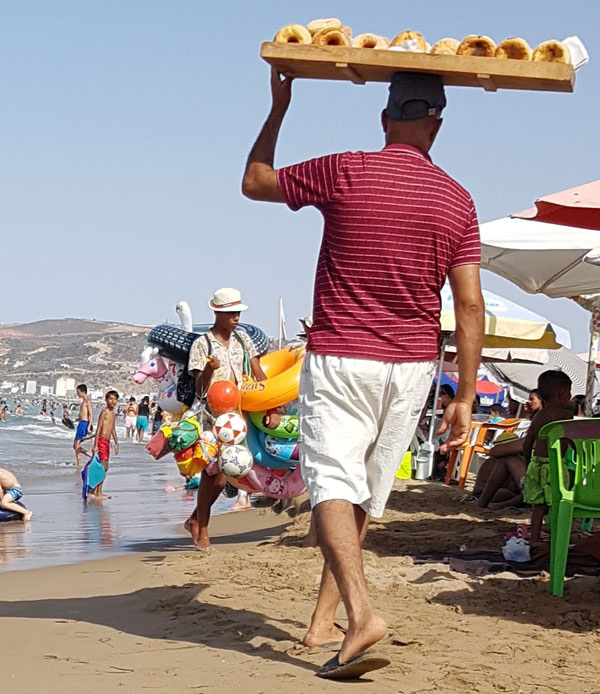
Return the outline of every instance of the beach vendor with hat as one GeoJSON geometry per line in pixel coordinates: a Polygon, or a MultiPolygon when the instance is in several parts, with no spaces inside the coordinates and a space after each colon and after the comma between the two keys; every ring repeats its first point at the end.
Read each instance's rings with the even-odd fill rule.
{"type": "Polygon", "coordinates": [[[403,454],[408,448],[431,384],[440,341],[440,292],[448,276],[453,291],[460,379],[456,395],[446,408],[439,433],[451,428],[447,446],[451,450],[460,446],[468,436],[483,334],[484,308],[479,278],[480,244],[476,210],[469,194],[433,162],[428,154],[441,127],[446,98],[441,78],[432,74],[396,73],[391,80],[388,103],[381,117],[386,143],[381,151],[338,153],[277,170],[273,169],[277,137],[291,98],[291,78],[271,71],[272,109],[250,154],[243,180],[243,193],[250,199],[285,203],[293,210],[315,205],[324,217],[324,232],[315,277],[313,318],[300,385],[300,462],[312,505],[324,565],[318,599],[304,643],[312,647],[339,640],[341,650],[316,673],[332,680],[357,676],[388,664],[388,660],[366,651],[386,635],[387,626],[370,606],[360,550],[370,516],[381,517],[403,454]],[[349,618],[346,633],[333,624],[340,596],[349,618]]]}
{"type": "MultiPolygon", "coordinates": [[[[211,329],[205,334],[198,337],[192,345],[189,356],[188,370],[195,380],[197,398],[202,400],[212,382],[228,380],[240,387],[243,381],[245,369],[247,376],[251,376],[257,381],[264,381],[266,377],[260,365],[259,356],[250,337],[242,330],[236,331],[241,311],[247,310],[248,306],[243,302],[240,291],[233,288],[222,288],[215,291],[208,303],[209,308],[214,312],[215,321],[211,329]]],[[[210,509],[226,485],[226,476],[219,472],[212,475],[203,469],[197,500],[197,506],[184,526],[190,531],[197,550],[206,551],[210,548],[210,540],[207,530],[210,517],[210,509]]],[[[267,427],[274,428],[280,424],[280,418],[277,410],[267,412],[264,422],[267,427]]]]}

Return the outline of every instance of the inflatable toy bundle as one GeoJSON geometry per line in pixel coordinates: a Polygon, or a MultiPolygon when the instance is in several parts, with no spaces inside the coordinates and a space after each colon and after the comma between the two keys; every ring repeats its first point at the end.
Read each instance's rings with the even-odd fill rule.
{"type": "MultiPolygon", "coordinates": [[[[180,474],[188,480],[204,470],[209,474],[224,473],[238,487],[250,492],[261,492],[270,497],[282,499],[298,496],[305,490],[298,463],[298,417],[294,414],[284,414],[277,429],[266,428],[265,418],[268,411],[289,404],[297,398],[300,374],[305,351],[303,347],[284,349],[264,355],[259,361],[268,380],[260,382],[246,380],[239,389],[231,381],[219,381],[212,383],[203,402],[197,400],[189,411],[178,399],[178,380],[183,373],[187,373],[187,363],[191,344],[211,326],[195,326],[192,332],[191,315],[187,316],[184,328],[163,324],[152,329],[148,337],[149,345],[142,355],[142,363],[133,379],[137,384],[154,377],[159,387],[159,405],[167,411],[183,416],[177,424],[162,426],[145,448],[157,460],[170,453],[174,455],[180,474]],[[160,396],[163,392],[168,403],[164,407],[160,396]]],[[[253,341],[259,353],[265,352],[268,341],[263,332],[253,326],[243,325],[244,329],[253,341]]],[[[189,313],[189,306],[181,301],[176,311],[189,313]]]]}

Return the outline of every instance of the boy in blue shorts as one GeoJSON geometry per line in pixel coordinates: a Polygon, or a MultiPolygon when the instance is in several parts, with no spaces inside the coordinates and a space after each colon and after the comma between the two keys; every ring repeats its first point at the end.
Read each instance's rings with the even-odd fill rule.
{"type": "Polygon", "coordinates": [[[92,432],[93,412],[92,404],[87,394],[87,386],[84,384],[79,384],[76,390],[78,396],[81,400],[77,427],[74,440],[73,447],[76,458],[77,468],[81,467],[81,454],[85,452],[81,447],[81,442],[92,432]]]}

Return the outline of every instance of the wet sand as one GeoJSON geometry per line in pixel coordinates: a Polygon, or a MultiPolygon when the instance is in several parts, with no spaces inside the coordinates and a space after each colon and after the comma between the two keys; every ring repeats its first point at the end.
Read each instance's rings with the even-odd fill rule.
{"type": "Polygon", "coordinates": [[[525,516],[498,518],[458,501],[459,491],[439,485],[409,482],[394,491],[383,522],[372,523],[366,542],[365,567],[375,607],[390,625],[388,636],[378,649],[392,660],[392,666],[371,675],[361,685],[327,682],[314,677],[315,670],[333,654],[303,649],[298,645],[311,613],[319,581],[320,557],[318,550],[298,546],[309,524],[306,514],[291,522],[264,509],[214,518],[215,550],[207,557],[166,545],[160,552],[142,553],[74,565],[0,575],[1,648],[5,683],[16,682],[24,692],[139,692],[156,691],[229,693],[243,686],[244,694],[267,692],[332,692],[359,687],[361,692],[570,692],[598,692],[596,656],[600,641],[600,604],[596,578],[577,577],[567,582],[564,599],[550,596],[546,576],[524,579],[505,572],[481,579],[454,572],[442,563],[415,564],[415,558],[424,551],[499,550],[504,534],[525,516]]]}

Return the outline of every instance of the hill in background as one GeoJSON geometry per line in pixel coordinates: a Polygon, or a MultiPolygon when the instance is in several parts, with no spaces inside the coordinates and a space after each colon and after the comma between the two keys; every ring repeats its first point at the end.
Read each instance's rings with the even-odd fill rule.
{"type": "Polygon", "coordinates": [[[28,380],[35,380],[39,384],[53,387],[59,377],[73,378],[78,382],[84,382],[92,389],[105,389],[112,386],[122,394],[149,392],[153,386],[136,386],[131,379],[139,364],[140,354],[146,343],[148,326],[134,325],[82,319],[60,319],[43,320],[25,324],[0,325],[0,381],[22,383],[28,380]]]}

